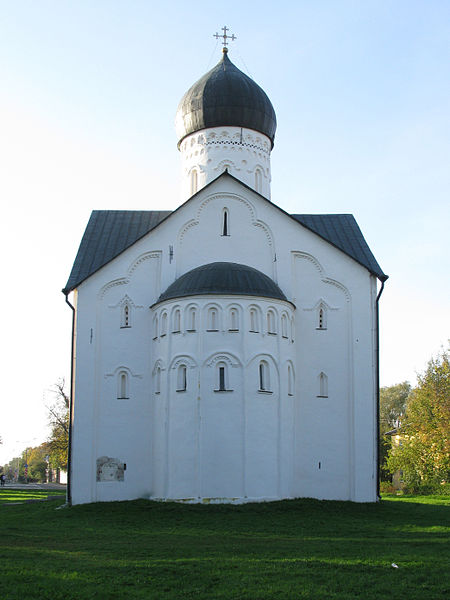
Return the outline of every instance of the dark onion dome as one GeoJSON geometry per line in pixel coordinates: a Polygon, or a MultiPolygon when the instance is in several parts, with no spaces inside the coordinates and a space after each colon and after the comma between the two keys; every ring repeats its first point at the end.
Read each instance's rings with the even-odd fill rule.
{"type": "Polygon", "coordinates": [[[287,301],[285,295],[274,281],[266,275],[254,268],[242,264],[227,262],[215,262],[195,268],[175,280],[159,298],[157,303],[172,299],[189,296],[206,295],[235,295],[256,296],[287,301]]]}
{"type": "Polygon", "coordinates": [[[276,118],[274,109],[266,93],[250,78],[238,69],[230,60],[224,51],[222,60],[211,70],[195,83],[185,94],[179,104],[176,116],[176,130],[178,138],[178,147],[186,136],[202,129],[223,126],[232,126],[243,127],[257,131],[267,136],[271,141],[273,147],[276,128],[276,118]]]}

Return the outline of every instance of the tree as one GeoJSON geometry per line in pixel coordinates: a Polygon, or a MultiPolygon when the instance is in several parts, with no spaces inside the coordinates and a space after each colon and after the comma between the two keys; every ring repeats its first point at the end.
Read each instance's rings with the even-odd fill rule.
{"type": "Polygon", "coordinates": [[[69,397],[65,390],[65,381],[63,377],[54,385],[53,392],[55,400],[51,406],[47,407],[49,415],[49,423],[51,427],[51,431],[48,444],[51,467],[67,470],[68,433],[69,429],[69,397]]]}
{"type": "Polygon", "coordinates": [[[401,417],[405,412],[408,397],[411,391],[411,386],[407,381],[391,386],[380,388],[380,427],[382,432],[384,433],[396,427],[401,417]]]}
{"type": "Polygon", "coordinates": [[[27,449],[28,478],[30,481],[45,482],[47,481],[47,473],[48,463],[47,458],[49,454],[49,444],[45,442],[39,446],[27,449]]]}
{"type": "Polygon", "coordinates": [[[407,401],[411,391],[411,385],[407,381],[394,385],[380,388],[380,409],[379,418],[380,430],[379,449],[380,471],[380,477],[382,481],[390,481],[390,473],[387,467],[387,460],[389,451],[391,447],[391,436],[384,435],[398,426],[402,416],[405,413],[407,401]]]}
{"type": "Polygon", "coordinates": [[[401,424],[402,441],[401,445],[393,447],[389,452],[388,467],[391,472],[399,470],[403,471],[403,479],[407,487],[413,491],[425,486],[436,490],[441,484],[450,482],[450,378],[449,349],[430,360],[427,368],[423,374],[418,376],[418,385],[412,392],[407,400],[406,412],[401,424]]]}

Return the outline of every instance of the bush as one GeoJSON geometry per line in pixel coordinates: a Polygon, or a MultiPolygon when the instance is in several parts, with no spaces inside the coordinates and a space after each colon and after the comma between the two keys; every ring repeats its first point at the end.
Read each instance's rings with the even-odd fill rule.
{"type": "Polygon", "coordinates": [[[392,483],[387,481],[383,481],[381,482],[380,483],[380,492],[383,493],[388,493],[392,494],[396,493],[396,489],[392,484],[392,483]]]}
{"type": "Polygon", "coordinates": [[[423,483],[416,485],[410,485],[405,488],[404,491],[405,494],[418,495],[450,495],[450,483],[423,483]]]}

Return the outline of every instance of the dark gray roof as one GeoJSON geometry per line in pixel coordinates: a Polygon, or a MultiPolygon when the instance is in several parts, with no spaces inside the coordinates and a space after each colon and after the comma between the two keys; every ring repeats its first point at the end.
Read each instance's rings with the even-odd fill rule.
{"type": "Polygon", "coordinates": [[[312,214],[293,214],[292,217],[306,227],[347,254],[375,275],[383,282],[388,278],[382,271],[365,240],[361,231],[353,215],[349,214],[320,214],[316,215],[312,214]]]}
{"type": "Polygon", "coordinates": [[[283,300],[287,300],[284,294],[278,286],[271,278],[254,268],[241,264],[229,262],[214,262],[193,269],[176,279],[159,298],[157,303],[167,300],[188,296],[207,295],[237,295],[256,296],[283,300]]]}
{"type": "Polygon", "coordinates": [[[83,281],[117,256],[144,235],[150,231],[171,213],[171,211],[122,211],[109,210],[105,211],[93,211],[84,234],[69,278],[63,292],[67,293],[75,288],[83,281]]]}
{"type": "Polygon", "coordinates": [[[179,145],[183,138],[192,133],[203,129],[219,126],[232,126],[243,127],[255,130],[269,137],[273,145],[276,128],[276,118],[274,109],[266,93],[250,78],[238,69],[230,60],[225,52],[222,59],[218,64],[195,83],[185,94],[179,104],[176,116],[176,127],[179,145]]]}
{"type": "MultiPolygon", "coordinates": [[[[172,211],[93,211],[83,237],[69,278],[63,292],[68,293],[103,266],[109,262],[150,231],[170,215],[172,211]]],[[[388,278],[381,269],[369,248],[353,216],[349,214],[333,215],[290,215],[274,204],[271,204],[276,208],[344,252],[383,281],[388,278]]],[[[224,171],[219,177],[233,177],[224,171]]]]}

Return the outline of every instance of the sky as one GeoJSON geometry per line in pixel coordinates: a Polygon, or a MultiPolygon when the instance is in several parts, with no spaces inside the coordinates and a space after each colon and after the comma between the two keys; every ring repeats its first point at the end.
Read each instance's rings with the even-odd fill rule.
{"type": "Polygon", "coordinates": [[[61,291],[65,284],[92,209],[175,209],[179,204],[179,156],[173,124],[177,105],[186,90],[221,59],[220,43],[213,36],[225,24],[238,38],[230,46],[230,59],[265,90],[276,110],[278,126],[272,158],[272,201],[291,213],[353,213],[383,271],[390,276],[380,301],[381,386],[409,380],[411,384],[450,337],[449,299],[450,85],[450,2],[446,0],[304,0],[204,2],[133,0],[0,1],[0,147],[1,253],[2,375],[3,393],[0,406],[0,465],[28,446],[41,444],[48,435],[46,406],[53,402],[52,388],[57,380],[70,377],[71,312],[61,291]]]}

